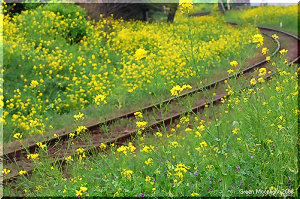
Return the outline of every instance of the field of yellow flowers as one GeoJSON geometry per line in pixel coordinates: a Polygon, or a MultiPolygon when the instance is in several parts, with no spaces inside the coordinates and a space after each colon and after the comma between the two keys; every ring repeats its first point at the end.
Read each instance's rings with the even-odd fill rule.
{"type": "Polygon", "coordinates": [[[258,25],[262,26],[271,27],[288,31],[294,34],[298,35],[298,19],[299,3],[298,5],[280,6],[266,6],[251,8],[240,11],[233,10],[226,12],[225,16],[227,20],[231,21],[235,21],[239,23],[249,23],[258,26],[258,25]]]}
{"type": "MultiPolygon", "coordinates": [[[[115,20],[111,18],[104,18],[97,22],[85,20],[85,11],[72,5],[48,4],[13,16],[4,15],[4,111],[3,118],[5,143],[15,139],[21,140],[36,134],[43,134],[50,129],[59,127],[59,119],[67,126],[66,119],[77,124],[92,111],[103,116],[114,111],[122,111],[124,107],[140,103],[146,98],[175,95],[222,71],[234,73],[238,64],[242,63],[245,55],[250,54],[259,47],[261,54],[268,55],[268,49],[264,45],[264,39],[254,26],[242,27],[234,27],[226,24],[224,18],[209,16],[189,19],[185,14],[178,13],[173,24],[115,20]]],[[[38,142],[39,152],[27,156],[37,167],[30,176],[23,168],[18,169],[20,175],[15,184],[4,184],[4,196],[50,197],[86,197],[91,196],[114,197],[233,197],[258,196],[297,197],[298,181],[297,141],[298,115],[298,70],[296,66],[287,64],[285,57],[286,50],[282,50],[278,56],[268,61],[276,69],[275,74],[269,82],[262,78],[268,73],[266,68],[259,69],[249,81],[251,87],[241,90],[242,82],[246,79],[233,79],[225,83],[231,96],[221,100],[221,106],[207,106],[202,114],[190,113],[182,116],[177,123],[172,126],[154,131],[142,128],[147,124],[145,113],[137,112],[135,124],[141,131],[123,146],[100,144],[100,152],[89,157],[83,148],[79,147],[69,156],[65,158],[66,164],[49,163],[47,145],[38,142]]],[[[9,174],[10,170],[4,166],[3,175],[9,174]]],[[[81,125],[78,131],[83,131],[87,128],[81,125]]]]}
{"type": "Polygon", "coordinates": [[[169,89],[176,84],[195,83],[226,69],[229,61],[234,60],[242,61],[244,56],[252,53],[255,46],[251,41],[252,36],[258,32],[253,26],[245,27],[233,27],[225,23],[224,19],[215,17],[188,18],[183,14],[178,14],[173,24],[115,20],[109,18],[103,19],[98,22],[87,21],[85,17],[86,13],[83,9],[72,5],[49,4],[42,7],[24,11],[20,15],[4,15],[4,30],[3,34],[4,46],[4,113],[3,118],[5,133],[4,138],[5,142],[11,141],[16,133],[21,133],[23,138],[37,134],[43,134],[54,128],[61,128],[67,125],[67,121],[71,121],[76,111],[81,110],[88,115],[98,118],[134,104],[136,109],[141,108],[137,106],[147,98],[152,98],[163,93],[168,93],[169,89]]]}

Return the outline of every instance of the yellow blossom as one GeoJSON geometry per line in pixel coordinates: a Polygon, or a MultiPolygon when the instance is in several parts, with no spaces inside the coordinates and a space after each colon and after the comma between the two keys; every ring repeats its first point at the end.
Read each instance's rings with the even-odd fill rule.
{"type": "Polygon", "coordinates": [[[178,142],[174,141],[170,143],[171,146],[175,148],[179,145],[178,142]]]}
{"type": "Polygon", "coordinates": [[[178,96],[183,90],[187,89],[191,89],[193,88],[189,85],[184,85],[181,87],[178,85],[174,86],[170,91],[172,96],[178,96]]]}
{"type": "Polygon", "coordinates": [[[196,131],[195,133],[197,137],[201,138],[202,136],[202,134],[200,132],[196,131]]]}
{"type": "Polygon", "coordinates": [[[24,170],[20,170],[19,173],[21,175],[25,175],[27,172],[24,170]]]}
{"type": "Polygon", "coordinates": [[[250,81],[250,83],[251,85],[255,85],[256,83],[255,77],[254,79],[253,77],[250,81]]]}
{"type": "Polygon", "coordinates": [[[76,150],[77,154],[81,154],[84,153],[84,148],[79,148],[76,150]]]}
{"type": "Polygon", "coordinates": [[[261,34],[257,34],[253,36],[252,39],[254,43],[258,43],[257,46],[258,47],[262,46],[263,44],[264,39],[262,35],[261,34]]]}
{"type": "Polygon", "coordinates": [[[275,39],[279,39],[279,37],[275,34],[274,34],[271,36],[275,39]]]}
{"type": "Polygon", "coordinates": [[[86,131],[87,129],[87,127],[85,126],[78,126],[76,130],[77,135],[79,135],[81,133],[86,131]]]}
{"type": "Polygon", "coordinates": [[[73,161],[73,160],[71,156],[67,156],[66,158],[65,156],[65,159],[67,162],[72,161],[73,161]]]}
{"type": "Polygon", "coordinates": [[[105,100],[106,96],[100,94],[98,95],[94,98],[94,102],[98,105],[102,104],[100,103],[103,102],[105,104],[108,102],[105,100]]]}
{"type": "Polygon", "coordinates": [[[141,48],[140,47],[137,51],[136,49],[135,55],[134,55],[137,61],[138,60],[139,60],[145,57],[146,57],[147,53],[147,51],[141,48]]]}
{"type": "Polygon", "coordinates": [[[38,84],[38,81],[34,80],[32,80],[30,84],[30,88],[32,88],[32,89],[38,86],[39,82],[38,84]]]}
{"type": "Polygon", "coordinates": [[[105,145],[107,144],[101,143],[99,147],[102,149],[106,149],[107,146],[105,145]]]}
{"type": "Polygon", "coordinates": [[[259,71],[259,76],[264,76],[267,72],[266,68],[260,68],[259,71]]]}
{"type": "Polygon", "coordinates": [[[193,7],[193,0],[179,0],[179,5],[181,12],[182,13],[186,12],[187,13],[191,12],[190,11],[193,7]]]}
{"type": "Polygon", "coordinates": [[[204,141],[200,143],[200,145],[203,149],[203,147],[207,147],[207,143],[204,141]]]}
{"type": "Polygon", "coordinates": [[[36,143],[37,145],[38,146],[42,149],[45,149],[46,148],[46,144],[41,144],[43,143],[40,142],[36,143]]]}
{"type": "Polygon", "coordinates": [[[230,74],[234,72],[234,70],[232,69],[230,69],[226,71],[228,72],[226,73],[230,74]]]}
{"type": "Polygon", "coordinates": [[[147,123],[146,121],[138,121],[137,120],[136,125],[138,128],[144,127],[148,124],[147,123]]]}
{"type": "Polygon", "coordinates": [[[2,171],[2,173],[6,175],[11,172],[9,169],[4,168],[2,171]]]}
{"type": "Polygon", "coordinates": [[[235,67],[239,64],[238,63],[237,61],[234,61],[230,62],[230,65],[234,67],[235,67]]]}
{"type": "Polygon", "coordinates": [[[134,115],[139,118],[143,118],[143,116],[141,112],[135,112],[134,115]]]}
{"type": "Polygon", "coordinates": [[[145,162],[146,165],[152,164],[151,163],[153,159],[152,158],[148,158],[145,162]]]}
{"type": "Polygon", "coordinates": [[[80,187],[80,191],[82,192],[86,192],[87,190],[87,188],[85,187],[80,187]]]}
{"type": "Polygon", "coordinates": [[[38,158],[39,154],[29,154],[28,156],[27,154],[27,159],[32,159],[33,160],[38,158]]]}
{"type": "Polygon", "coordinates": [[[162,137],[162,133],[158,132],[155,134],[157,137],[162,137]]]}
{"type": "Polygon", "coordinates": [[[232,132],[233,134],[237,134],[237,133],[240,129],[239,128],[235,128],[232,132]]]}
{"type": "Polygon", "coordinates": [[[21,139],[22,138],[22,134],[20,133],[16,133],[12,136],[16,139],[21,139]]]}
{"type": "Polygon", "coordinates": [[[154,146],[148,145],[150,146],[145,145],[141,151],[143,151],[147,153],[148,153],[154,149],[154,146]]]}
{"type": "Polygon", "coordinates": [[[258,77],[258,82],[261,83],[265,82],[265,81],[261,76],[259,79],[258,77]]]}
{"type": "Polygon", "coordinates": [[[281,55],[282,54],[285,54],[289,51],[285,49],[283,49],[279,51],[281,55]]]}
{"type": "Polygon", "coordinates": [[[73,133],[71,133],[68,135],[72,138],[76,135],[73,133]]]}
{"type": "Polygon", "coordinates": [[[267,48],[262,48],[262,54],[264,55],[268,53],[269,49],[267,48]]]}
{"type": "Polygon", "coordinates": [[[205,130],[205,126],[202,124],[199,126],[197,126],[197,129],[201,131],[204,131],[205,130]]]}
{"type": "Polygon", "coordinates": [[[76,121],[80,119],[84,119],[84,114],[80,112],[76,115],[74,115],[74,118],[76,121]]]}
{"type": "Polygon", "coordinates": [[[122,175],[128,179],[131,179],[131,177],[133,173],[133,172],[134,171],[130,170],[123,169],[122,174],[122,175]]]}

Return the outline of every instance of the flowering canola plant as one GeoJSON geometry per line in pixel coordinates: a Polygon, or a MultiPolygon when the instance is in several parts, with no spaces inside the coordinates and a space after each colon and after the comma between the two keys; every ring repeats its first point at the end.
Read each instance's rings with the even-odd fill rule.
{"type": "MultiPolygon", "coordinates": [[[[4,112],[3,119],[6,132],[22,132],[23,138],[36,134],[44,134],[52,121],[60,115],[94,106],[99,107],[114,106],[119,100],[121,95],[127,98],[134,98],[136,93],[152,93],[161,88],[169,89],[178,84],[187,83],[208,73],[210,69],[216,68],[227,57],[234,56],[238,58],[242,49],[254,46],[249,41],[256,31],[253,27],[241,28],[235,28],[214,17],[208,16],[197,18],[188,18],[184,15],[179,15],[173,24],[153,23],[145,23],[137,21],[128,21],[108,19],[103,19],[98,22],[87,21],[77,12],[71,15],[66,15],[52,11],[45,6],[36,9],[23,11],[20,15],[5,15],[3,20],[4,62],[4,112]],[[68,37],[67,33],[81,28],[85,27],[85,35],[78,41],[71,37],[68,37]]],[[[12,140],[13,135],[5,134],[4,141],[12,140]]]]}

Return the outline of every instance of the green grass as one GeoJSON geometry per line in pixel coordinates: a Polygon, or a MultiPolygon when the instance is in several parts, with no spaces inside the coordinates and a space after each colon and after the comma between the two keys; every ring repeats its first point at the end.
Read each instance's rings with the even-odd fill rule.
{"type": "MultiPolygon", "coordinates": [[[[134,137],[132,141],[136,149],[129,146],[123,153],[118,146],[112,146],[98,155],[78,160],[79,154],[63,168],[63,172],[60,165],[50,165],[44,160],[31,176],[24,176],[18,179],[16,187],[5,186],[4,193],[6,197],[18,194],[29,196],[69,196],[73,197],[77,194],[84,196],[125,196],[129,197],[140,196],[162,197],[193,196],[203,196],[244,197],[247,193],[240,191],[255,191],[248,196],[262,196],[262,192],[269,191],[263,196],[286,196],[287,192],[282,195],[278,194],[274,195],[274,191],[290,191],[289,196],[297,197],[298,182],[297,141],[297,116],[299,112],[297,105],[297,67],[283,64],[283,59],[274,59],[278,73],[270,81],[256,85],[241,92],[236,92],[221,105],[216,107],[210,106],[202,114],[183,116],[178,123],[173,125],[173,129],[161,129],[162,137],[152,135],[158,131],[148,131],[134,137]],[[151,159],[149,166],[144,162],[151,159]],[[153,150],[146,149],[153,146],[153,150]],[[84,191],[77,192],[80,188],[84,191]],[[259,194],[256,190],[262,190],[259,194]]],[[[228,83],[234,91],[239,88],[235,79],[228,83]]]]}
{"type": "Polygon", "coordinates": [[[226,20],[235,22],[240,23],[249,23],[256,26],[264,26],[284,30],[296,35],[298,35],[298,22],[299,18],[298,11],[299,10],[298,5],[292,5],[288,6],[273,6],[253,7],[249,7],[243,10],[231,10],[226,12],[225,15],[226,20]]]}
{"type": "Polygon", "coordinates": [[[190,12],[191,13],[205,12],[212,11],[215,7],[216,9],[216,4],[210,3],[195,3],[193,6],[193,7],[190,12]]]}

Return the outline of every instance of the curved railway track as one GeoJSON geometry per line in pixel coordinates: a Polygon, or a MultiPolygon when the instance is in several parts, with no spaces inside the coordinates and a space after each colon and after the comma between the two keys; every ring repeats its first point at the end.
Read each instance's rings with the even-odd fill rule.
{"type": "MultiPolygon", "coordinates": [[[[87,154],[93,150],[98,149],[101,143],[104,143],[108,145],[114,143],[121,144],[132,136],[136,134],[137,130],[135,128],[129,129],[124,128],[119,131],[113,132],[109,135],[103,130],[103,127],[112,125],[116,122],[123,120],[134,121],[134,114],[136,110],[104,122],[93,125],[87,127],[88,131],[85,137],[85,140],[79,138],[80,136],[70,139],[69,138],[69,132],[61,131],[62,132],[57,132],[58,136],[44,140],[46,138],[40,137],[30,140],[26,140],[22,143],[16,141],[8,145],[4,146],[4,154],[1,158],[3,159],[5,167],[10,169],[12,172],[4,176],[4,183],[9,182],[19,176],[18,170],[27,170],[27,173],[31,173],[37,165],[35,165],[25,157],[29,153],[33,153],[37,152],[39,148],[35,142],[41,142],[47,145],[47,155],[50,159],[51,162],[64,162],[66,157],[74,154],[77,148],[81,147],[84,148],[87,154]]],[[[223,98],[228,96],[224,81],[243,75],[245,78],[250,77],[254,70],[264,66],[268,69],[267,60],[262,60],[262,61],[243,69],[235,75],[231,75],[197,89],[190,90],[189,92],[182,94],[177,97],[173,97],[165,100],[161,103],[148,106],[138,111],[145,112],[155,112],[157,108],[177,101],[178,99],[198,94],[200,96],[200,100],[192,107],[191,111],[195,112],[199,112],[203,110],[205,106],[211,103],[216,104],[223,98]],[[203,90],[215,89],[219,91],[214,97],[214,99],[210,101],[203,98],[203,90]]],[[[289,50],[288,56],[287,56],[291,63],[296,63],[299,59],[299,55],[298,51],[299,45],[299,38],[289,33],[279,30],[263,27],[258,27],[266,36],[270,37],[270,35],[274,33],[279,34],[280,41],[283,38],[288,40],[292,43],[297,43],[297,47],[293,46],[291,52],[289,44],[284,44],[275,39],[277,46],[276,50],[272,53],[271,57],[275,56],[281,48],[285,48],[289,50]]],[[[168,115],[164,119],[162,116],[153,118],[155,119],[149,125],[145,127],[146,130],[153,129],[153,130],[157,129],[162,125],[168,125],[181,116],[188,113],[183,110],[179,110],[168,115]]],[[[269,78],[276,73],[267,74],[265,78],[269,78]]]]}

